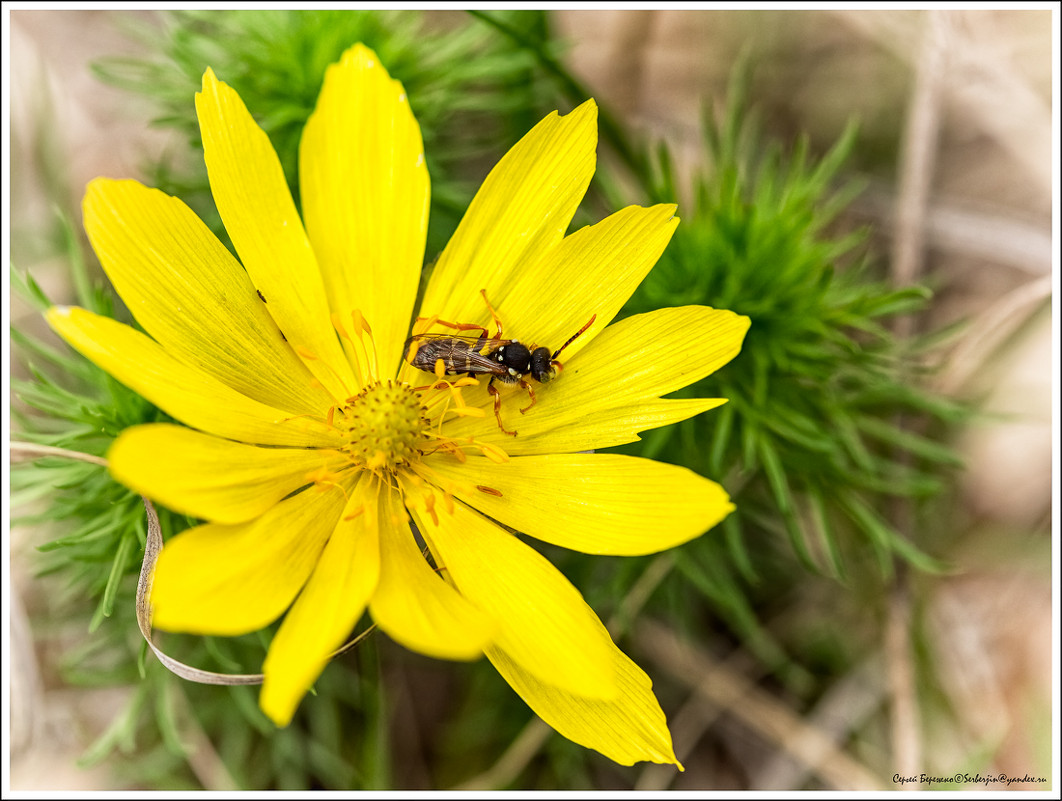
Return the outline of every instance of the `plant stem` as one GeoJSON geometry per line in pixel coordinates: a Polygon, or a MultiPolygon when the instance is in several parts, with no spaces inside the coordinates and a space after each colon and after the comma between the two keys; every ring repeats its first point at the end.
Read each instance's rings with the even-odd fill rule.
{"type": "MultiPolygon", "coordinates": [[[[580,102],[592,96],[592,91],[580,82],[543,48],[541,41],[532,39],[522,32],[482,11],[468,10],[469,14],[491,26],[534,55],[543,69],[558,81],[564,93],[571,99],[580,102]]],[[[648,187],[648,172],[645,160],[625,132],[623,127],[607,108],[598,104],[598,126],[601,135],[612,147],[642,185],[648,187]]]]}

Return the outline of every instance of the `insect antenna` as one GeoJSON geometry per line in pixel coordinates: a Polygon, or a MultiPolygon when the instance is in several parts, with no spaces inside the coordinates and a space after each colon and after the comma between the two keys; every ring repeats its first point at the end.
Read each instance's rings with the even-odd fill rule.
{"type": "Polygon", "coordinates": [[[562,351],[566,348],[577,338],[587,330],[596,320],[596,314],[594,314],[586,324],[575,334],[571,337],[556,351],[551,355],[551,361],[556,360],[562,351]]]}

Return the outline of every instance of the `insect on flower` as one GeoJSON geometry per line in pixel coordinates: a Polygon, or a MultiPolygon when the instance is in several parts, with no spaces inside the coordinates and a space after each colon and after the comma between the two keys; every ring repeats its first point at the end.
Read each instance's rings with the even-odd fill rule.
{"type": "Polygon", "coordinates": [[[491,305],[483,288],[481,292],[496,327],[496,333],[491,337],[488,329],[480,325],[447,322],[436,318],[419,317],[417,321],[429,320],[429,327],[436,324],[462,331],[468,330],[482,332],[477,336],[455,335],[440,333],[424,333],[412,335],[406,342],[407,359],[411,365],[422,371],[454,375],[465,373],[472,377],[479,375],[490,375],[487,390],[494,400],[494,411],[499,428],[508,435],[516,436],[517,432],[506,429],[500,417],[501,394],[494,385],[495,379],[507,384],[519,384],[530,396],[530,404],[520,410],[523,415],[538,402],[533,387],[526,380],[528,376],[540,383],[549,383],[564,366],[557,359],[562,352],[595,322],[596,314],[558,349],[551,353],[549,348],[532,345],[528,347],[516,339],[504,339],[501,320],[491,305]],[[440,362],[442,368],[440,373],[437,366],[440,362]]]}

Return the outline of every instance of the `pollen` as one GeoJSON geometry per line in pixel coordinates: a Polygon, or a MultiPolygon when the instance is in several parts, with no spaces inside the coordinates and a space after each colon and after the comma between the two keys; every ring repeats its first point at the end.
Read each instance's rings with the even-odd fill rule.
{"type": "Polygon", "coordinates": [[[336,408],[332,416],[332,425],[346,435],[347,443],[343,448],[356,465],[375,473],[393,473],[419,460],[423,433],[429,425],[418,394],[406,384],[389,381],[374,383],[368,386],[357,395],[348,399],[345,405],[336,408]]]}

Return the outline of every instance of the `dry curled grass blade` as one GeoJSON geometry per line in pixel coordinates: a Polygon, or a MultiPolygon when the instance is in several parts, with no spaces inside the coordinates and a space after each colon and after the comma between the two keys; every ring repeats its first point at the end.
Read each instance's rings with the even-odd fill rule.
{"type": "MultiPolygon", "coordinates": [[[[136,616],[139,629],[148,645],[162,664],[172,672],[184,679],[198,683],[220,685],[252,685],[261,684],[264,678],[263,674],[232,674],[207,671],[185,664],[167,655],[155,645],[152,639],[151,614],[149,600],[154,569],[163,546],[163,540],[158,515],[150,500],[142,496],[147,518],[147,529],[144,554],[138,581],[136,597],[136,616]]],[[[10,443],[10,454],[14,457],[36,458],[50,456],[72,459],[108,467],[106,458],[52,446],[17,441],[10,443]]],[[[376,628],[372,625],[333,653],[330,658],[334,658],[354,648],[376,628]]]]}
{"type": "Polygon", "coordinates": [[[167,655],[153,643],[151,633],[151,614],[149,601],[154,569],[163,545],[161,530],[157,513],[152,503],[145,497],[143,497],[148,522],[144,556],[138,581],[136,597],[136,615],[139,629],[148,645],[162,664],[172,672],[184,679],[198,683],[222,685],[250,685],[261,684],[264,678],[263,674],[228,674],[205,671],[185,664],[167,655]]]}

